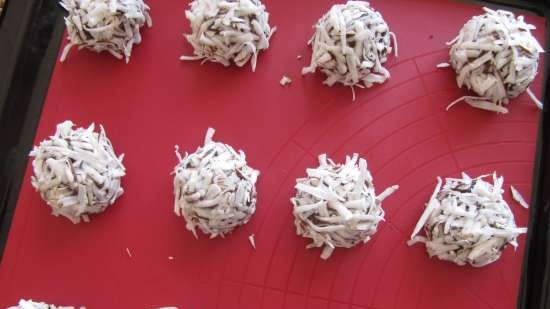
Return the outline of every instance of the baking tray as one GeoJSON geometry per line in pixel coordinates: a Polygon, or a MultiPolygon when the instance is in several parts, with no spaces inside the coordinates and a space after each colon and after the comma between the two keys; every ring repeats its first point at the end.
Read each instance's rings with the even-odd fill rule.
{"type": "MultiPolygon", "coordinates": [[[[92,223],[75,225],[64,219],[49,216],[49,210],[30,186],[30,160],[27,164],[0,269],[0,308],[16,303],[19,298],[31,298],[58,304],[85,305],[89,308],[149,308],[172,305],[184,308],[514,308],[517,298],[526,236],[520,236],[518,251],[508,248],[498,262],[481,269],[458,266],[428,258],[422,246],[407,247],[405,243],[435,184],[435,176],[457,176],[462,170],[474,175],[496,170],[529,199],[540,113],[525,95],[514,100],[508,115],[497,115],[460,105],[445,113],[447,103],[467,92],[457,89],[452,70],[436,69],[435,64],[448,60],[445,42],[454,37],[466,20],[481,13],[481,5],[447,1],[372,1],[398,37],[399,58],[391,57],[387,64],[392,76],[388,83],[357,92],[357,101],[352,103],[349,87],[323,87],[321,75],[300,76],[300,69],[308,64],[310,51],[305,44],[312,33],[312,25],[335,1],[294,1],[291,10],[285,1],[264,1],[271,14],[271,24],[279,27],[269,50],[261,54],[255,74],[248,68],[225,68],[219,65],[179,62],[179,55],[193,52],[180,34],[190,30],[183,16],[187,1],[150,1],[154,27],[143,31],[143,43],[135,48],[129,65],[108,55],[73,50],[64,64],[56,63],[50,82],[41,80],[35,87],[49,87],[36,131],[29,120],[20,122],[21,130],[34,137],[34,145],[54,132],[56,124],[68,118],[82,127],[94,122],[104,125],[117,153],[124,153],[128,175],[122,180],[126,193],[104,213],[92,217],[92,223]],[[328,262],[319,259],[320,250],[304,250],[307,241],[295,235],[289,199],[293,194],[294,179],[305,174],[305,168],[316,164],[316,155],[325,152],[338,161],[355,151],[367,158],[378,191],[397,183],[402,188],[385,201],[386,218],[369,244],[346,250],[337,250],[328,262]],[[195,151],[209,126],[217,129],[216,139],[245,150],[249,164],[260,170],[257,211],[252,220],[224,239],[195,238],[185,229],[183,219],[173,216],[172,169],[177,162],[173,149],[177,143],[183,150],[195,151]],[[293,78],[291,87],[282,87],[277,83],[283,74],[293,78]],[[246,237],[255,233],[257,250],[252,249],[246,237]]],[[[545,19],[524,11],[527,21],[537,26],[534,35],[545,44],[545,19]]],[[[527,226],[529,213],[506,196],[520,226],[527,226]]],[[[58,56],[60,43],[54,39],[43,46],[45,60],[58,56]]],[[[53,16],[49,32],[61,33],[59,15],[53,16]]],[[[541,97],[542,77],[540,73],[531,87],[541,97]]],[[[60,10],[42,2],[41,11],[60,10]]],[[[54,62],[39,62],[45,72],[54,62]]],[[[28,6],[28,15],[38,14],[28,6]]]]}

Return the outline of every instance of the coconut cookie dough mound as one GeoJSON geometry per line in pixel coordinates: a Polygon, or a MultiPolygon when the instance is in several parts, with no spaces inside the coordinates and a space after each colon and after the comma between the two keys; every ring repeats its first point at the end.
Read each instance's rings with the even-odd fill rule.
{"type": "Polygon", "coordinates": [[[477,96],[465,96],[451,103],[446,109],[463,100],[473,107],[501,113],[507,113],[507,109],[504,105],[509,104],[509,99],[514,98],[526,91],[541,109],[543,104],[537,100],[528,87],[537,74],[539,53],[543,52],[542,48],[529,31],[536,28],[524,22],[523,16],[515,17],[513,13],[507,11],[484,8],[485,15],[475,16],[466,23],[460,31],[458,36],[447,44],[452,44],[450,52],[450,61],[457,74],[457,83],[459,87],[465,86],[477,94],[477,96]]]}
{"type": "Polygon", "coordinates": [[[394,46],[397,54],[397,50],[394,34],[390,32],[388,26],[379,12],[375,11],[367,2],[359,1],[348,1],[347,3],[334,5],[315,25],[315,32],[309,43],[312,47],[311,65],[302,69],[302,74],[313,73],[318,68],[328,77],[323,83],[330,86],[338,82],[351,87],[353,92],[353,99],[355,100],[354,86],[361,87],[370,87],[377,83],[383,83],[390,77],[390,73],[383,66],[392,50],[390,43],[390,37],[394,38],[394,46]]]}
{"type": "Polygon", "coordinates": [[[149,13],[149,7],[141,0],[62,0],[61,5],[68,11],[69,15],[65,18],[65,22],[67,29],[69,42],[63,50],[60,60],[63,62],[66,58],[71,48],[76,45],[80,49],[85,48],[97,52],[107,51],[119,59],[125,58],[128,64],[132,51],[133,45],[141,42],[140,28],[146,24],[151,28],[152,22],[149,13]]]}
{"type": "MultiPolygon", "coordinates": [[[[35,302],[31,300],[22,300],[24,299],[20,300],[17,306],[13,306],[6,309],[75,309],[75,307],[71,306],[61,306],[49,305],[45,303],[41,302],[35,302]]],[[[85,307],[80,307],[80,309],[85,309],[85,307]]]]}
{"type": "Polygon", "coordinates": [[[186,153],[183,158],[176,149],[179,162],[174,171],[175,212],[177,216],[183,215],[186,221],[186,228],[197,237],[196,227],[212,238],[230,233],[235,227],[247,223],[255,211],[256,201],[256,190],[255,185],[259,172],[247,165],[244,153],[241,149],[238,153],[229,145],[212,141],[215,130],[210,127],[206,134],[204,145],[191,154],[186,153]]]}
{"type": "Polygon", "coordinates": [[[110,142],[101,125],[99,133],[95,132],[93,123],[86,129],[82,128],[72,129],[73,124],[70,120],[57,125],[56,134],[43,141],[31,151],[30,156],[35,158],[32,163],[34,174],[31,178],[32,185],[40,194],[43,199],[52,209],[52,214],[56,216],[64,216],[76,224],[81,220],[88,221],[88,215],[102,212],[122,194],[121,179],[125,174],[125,169],[122,163],[123,154],[117,158],[110,142]]]}
{"type": "Polygon", "coordinates": [[[497,260],[508,243],[515,248],[518,246],[516,239],[519,235],[526,232],[527,228],[518,228],[515,223],[514,216],[502,195],[503,177],[498,177],[493,173],[493,185],[483,180],[488,174],[474,179],[463,173],[462,179],[447,178],[443,187],[441,178],[438,178],[438,183],[411,236],[410,245],[419,242],[425,243],[426,248],[430,257],[435,256],[442,260],[450,261],[460,265],[469,264],[476,267],[484,266],[497,260]],[[426,237],[417,235],[424,226],[426,237]]]}
{"type": "Polygon", "coordinates": [[[255,71],[258,53],[269,47],[269,41],[276,28],[269,25],[268,21],[269,15],[265,10],[265,6],[258,0],[196,0],[190,3],[190,10],[186,10],[186,16],[191,24],[192,33],[185,35],[188,41],[194,48],[194,56],[182,56],[180,60],[199,60],[215,62],[228,66],[233,63],[242,68],[250,59],[252,71],[255,71]]]}
{"type": "Polygon", "coordinates": [[[319,167],[306,169],[307,177],[296,180],[296,196],[291,199],[297,234],[307,238],[311,238],[313,242],[305,248],[324,247],[321,255],[321,259],[328,259],[336,247],[350,248],[361,242],[366,243],[376,231],[378,223],[384,219],[384,212],[380,203],[388,196],[398,189],[398,185],[390,187],[377,196],[376,196],[371,174],[367,169],[367,162],[356,154],[351,157],[347,156],[345,164],[336,164],[323,153],[319,158],[319,167]]]}

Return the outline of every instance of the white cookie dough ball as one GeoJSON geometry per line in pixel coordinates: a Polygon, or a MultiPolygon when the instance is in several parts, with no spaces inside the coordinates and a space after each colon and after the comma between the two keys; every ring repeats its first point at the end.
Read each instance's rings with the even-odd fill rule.
{"type": "Polygon", "coordinates": [[[88,221],[88,215],[103,212],[108,206],[113,204],[122,193],[121,180],[125,173],[125,169],[122,163],[123,154],[117,158],[110,141],[101,125],[99,133],[94,131],[94,124],[90,125],[87,129],[82,128],[72,129],[74,124],[69,120],[57,125],[55,134],[34,147],[30,154],[34,158],[32,162],[34,174],[31,178],[32,185],[40,194],[42,198],[52,209],[52,214],[56,216],[63,216],[75,223],[79,223],[81,219],[88,221]]]}
{"type": "Polygon", "coordinates": [[[527,229],[516,227],[514,216],[502,195],[503,177],[498,177],[493,173],[493,185],[483,180],[487,175],[473,179],[464,173],[462,179],[447,178],[443,187],[441,178],[438,177],[438,183],[432,195],[411,236],[410,245],[419,242],[423,242],[430,257],[435,256],[442,260],[453,262],[459,265],[469,264],[475,267],[481,267],[489,264],[497,260],[507,245],[518,246],[516,239],[521,233],[526,233],[527,229]],[[423,228],[427,236],[416,236],[423,228]]]}
{"type": "Polygon", "coordinates": [[[192,33],[185,36],[194,49],[194,56],[182,56],[180,60],[198,60],[216,62],[228,66],[233,63],[241,68],[250,60],[252,71],[255,71],[258,54],[269,47],[269,41],[276,28],[269,25],[268,20],[269,16],[260,0],[196,0],[190,3],[190,9],[186,11],[186,17],[190,21],[192,33]]]}
{"type": "Polygon", "coordinates": [[[175,212],[177,216],[183,216],[186,221],[186,228],[197,237],[197,228],[212,238],[230,233],[235,227],[247,223],[255,211],[256,203],[256,189],[255,184],[260,173],[247,165],[245,154],[241,149],[238,153],[229,145],[212,141],[215,130],[210,127],[206,134],[204,145],[191,154],[186,154],[182,157],[176,149],[176,154],[179,158],[179,162],[174,171],[175,212]]]}
{"type": "MultiPolygon", "coordinates": [[[[13,306],[6,309],[75,309],[75,307],[71,306],[58,306],[47,304],[43,302],[35,302],[31,300],[27,300],[21,299],[18,304],[17,306],[13,306]]],[[[80,307],[80,309],[85,309],[84,307],[80,307]]]]}
{"type": "Polygon", "coordinates": [[[394,186],[388,188],[378,196],[376,196],[371,174],[367,169],[367,162],[356,154],[351,157],[347,156],[345,164],[336,164],[324,154],[319,156],[319,167],[306,169],[307,177],[296,179],[296,196],[291,199],[297,234],[312,239],[312,243],[305,248],[324,247],[320,258],[328,259],[336,247],[350,248],[361,242],[366,243],[377,230],[378,223],[384,219],[384,213],[381,203],[386,197],[399,188],[394,186]]]}
{"type": "Polygon", "coordinates": [[[449,107],[462,100],[474,107],[506,114],[509,100],[516,97],[527,90],[529,94],[540,107],[542,106],[528,88],[538,72],[539,54],[544,51],[530,31],[536,27],[524,22],[523,16],[515,17],[513,13],[507,11],[484,8],[485,14],[472,17],[463,27],[456,38],[447,44],[452,44],[450,51],[450,61],[457,74],[456,80],[459,87],[465,86],[478,96],[465,96],[454,102],[449,107]]]}
{"type": "Polygon", "coordinates": [[[142,39],[140,32],[140,28],[146,24],[151,28],[152,22],[149,13],[149,7],[141,0],[62,0],[61,5],[67,10],[69,14],[65,19],[69,42],[63,50],[60,60],[63,62],[66,58],[70,49],[76,45],[80,49],[85,48],[97,52],[107,51],[119,59],[125,58],[128,64],[134,44],[139,44],[142,39]]]}
{"type": "Polygon", "coordinates": [[[313,73],[318,67],[327,77],[323,84],[330,86],[336,83],[340,83],[346,86],[370,87],[377,83],[384,83],[390,76],[389,71],[382,66],[391,52],[390,39],[393,35],[395,49],[395,35],[389,29],[381,14],[373,9],[366,1],[349,1],[345,4],[336,4],[315,24],[315,32],[309,43],[312,47],[312,54],[310,66],[303,68],[302,74],[313,73]]]}

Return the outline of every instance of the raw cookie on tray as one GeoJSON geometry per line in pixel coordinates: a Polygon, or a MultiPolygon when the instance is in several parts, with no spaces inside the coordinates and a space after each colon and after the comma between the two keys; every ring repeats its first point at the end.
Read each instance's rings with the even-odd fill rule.
{"type": "Polygon", "coordinates": [[[366,243],[376,232],[378,224],[384,220],[384,211],[381,202],[398,188],[397,184],[388,188],[376,196],[372,176],[367,168],[367,161],[355,154],[351,157],[347,156],[345,164],[336,164],[323,153],[319,158],[319,167],[306,169],[307,177],[296,179],[296,195],[291,200],[297,234],[313,240],[306,248],[323,247],[321,258],[328,259],[336,247],[352,248],[361,242],[366,243]]]}
{"type": "Polygon", "coordinates": [[[76,224],[82,220],[89,221],[88,215],[102,212],[116,201],[124,192],[121,186],[121,180],[125,173],[125,168],[122,163],[123,155],[116,157],[111,141],[107,138],[104,128],[100,124],[100,130],[96,133],[94,123],[87,128],[79,128],[73,129],[74,124],[70,121],[66,121],[57,125],[57,129],[54,135],[42,141],[31,151],[30,156],[34,158],[32,162],[33,172],[31,179],[32,186],[39,192],[42,198],[52,209],[52,214],[56,216],[61,215],[76,224]]]}
{"type": "Polygon", "coordinates": [[[186,222],[186,228],[197,237],[197,228],[212,238],[219,236],[223,237],[235,228],[248,222],[255,211],[256,205],[256,182],[259,175],[258,171],[248,166],[243,150],[236,151],[229,145],[212,140],[215,130],[210,127],[207,131],[203,146],[199,147],[194,153],[181,155],[176,148],[176,154],[179,160],[174,170],[174,187],[175,201],[174,210],[177,216],[183,216],[186,222]]]}

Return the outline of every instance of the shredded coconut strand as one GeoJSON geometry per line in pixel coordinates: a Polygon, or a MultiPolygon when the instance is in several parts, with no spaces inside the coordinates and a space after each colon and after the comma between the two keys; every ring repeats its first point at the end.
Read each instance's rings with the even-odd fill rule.
{"type": "Polygon", "coordinates": [[[130,250],[128,249],[130,248],[127,248],[125,249],[127,254],[129,258],[133,258],[133,257],[130,250]]]}
{"type": "MultiPolygon", "coordinates": [[[[508,110],[503,106],[509,104],[509,99],[514,98],[526,91],[540,109],[543,105],[532,93],[528,87],[537,74],[539,53],[544,51],[538,42],[529,31],[536,28],[532,25],[525,23],[523,16],[515,17],[513,13],[507,11],[484,8],[485,14],[474,17],[467,22],[460,31],[458,36],[447,44],[452,46],[450,50],[450,61],[457,74],[457,87],[465,86],[479,96],[463,97],[465,102],[473,107],[505,114],[508,110]]],[[[461,98],[454,102],[461,102],[461,98]]],[[[447,109],[454,104],[451,103],[447,109]]]]}
{"type": "Polygon", "coordinates": [[[232,62],[242,68],[250,59],[252,71],[255,71],[258,53],[268,48],[271,36],[276,31],[276,27],[271,28],[268,22],[269,14],[265,10],[265,6],[258,0],[196,0],[190,3],[190,10],[186,10],[186,16],[191,24],[192,33],[185,36],[194,49],[194,56],[181,56],[180,60],[199,60],[216,62],[228,67],[232,62]]]}
{"type": "Polygon", "coordinates": [[[186,226],[197,238],[196,227],[212,238],[230,233],[237,226],[247,223],[255,210],[256,202],[256,190],[255,185],[259,172],[247,165],[244,153],[241,149],[238,153],[229,145],[212,141],[215,130],[210,127],[206,134],[204,145],[191,154],[186,153],[183,157],[175,150],[180,162],[175,168],[174,186],[175,200],[174,210],[177,216],[183,216],[187,222],[186,226]]]}
{"type": "Polygon", "coordinates": [[[493,184],[484,181],[485,175],[473,179],[464,173],[462,179],[447,178],[444,185],[439,177],[437,185],[407,244],[412,245],[418,242],[423,242],[430,257],[435,256],[442,260],[450,261],[460,265],[470,264],[475,267],[481,267],[489,264],[497,260],[508,243],[517,248],[516,238],[521,234],[526,233],[527,228],[518,228],[515,223],[514,216],[502,195],[504,178],[492,174],[493,184]],[[416,236],[423,227],[427,236],[416,236]]]}
{"type": "MultiPolygon", "coordinates": [[[[6,309],[75,309],[75,307],[71,306],[60,306],[50,305],[43,302],[35,302],[31,300],[27,300],[21,299],[18,304],[17,306],[13,306],[6,309]]],[[[87,309],[84,307],[80,307],[80,309],[87,309]]]]}
{"type": "Polygon", "coordinates": [[[528,209],[529,207],[529,205],[525,200],[521,194],[514,186],[510,186],[512,196],[516,202],[522,206],[523,208],[528,209]]]}
{"type": "Polygon", "coordinates": [[[69,42],[63,50],[60,60],[62,62],[65,60],[71,48],[76,45],[80,49],[85,48],[97,52],[107,51],[115,57],[119,59],[125,58],[127,64],[128,63],[132,52],[133,45],[141,42],[140,28],[147,24],[149,28],[153,25],[149,13],[149,7],[141,0],[63,0],[59,3],[69,14],[65,19],[69,42]]]}
{"type": "Polygon", "coordinates": [[[256,250],[255,237],[255,236],[256,235],[252,234],[248,236],[249,241],[254,250],[256,250]]]}
{"type": "Polygon", "coordinates": [[[283,76],[280,81],[279,83],[283,86],[290,85],[288,84],[292,83],[292,81],[289,77],[285,76],[283,76]]]}
{"type": "Polygon", "coordinates": [[[34,174],[31,178],[32,185],[40,194],[43,199],[52,209],[52,214],[56,216],[60,215],[66,217],[74,223],[79,223],[81,219],[88,223],[88,214],[98,213],[102,212],[122,194],[121,179],[125,174],[125,169],[122,163],[123,155],[117,158],[110,142],[106,135],[104,128],[100,125],[100,133],[94,132],[94,123],[86,129],[82,128],[72,129],[74,124],[69,120],[57,125],[55,135],[35,146],[29,155],[34,158],[32,163],[34,174]]]}
{"type": "Polygon", "coordinates": [[[393,51],[390,42],[393,38],[394,49],[397,57],[397,44],[395,34],[390,32],[388,26],[379,12],[375,11],[366,1],[349,1],[345,4],[333,5],[329,11],[315,24],[315,33],[309,42],[312,47],[312,54],[310,66],[302,68],[302,74],[314,73],[318,67],[327,77],[323,83],[330,86],[338,82],[346,86],[350,86],[353,92],[355,86],[361,86],[361,82],[367,88],[372,86],[376,83],[384,83],[390,76],[389,71],[381,65],[387,61],[387,56],[393,51]]]}
{"type": "Polygon", "coordinates": [[[307,178],[300,178],[296,180],[296,196],[291,199],[297,234],[307,238],[311,238],[313,242],[305,248],[324,247],[321,255],[321,259],[328,259],[336,247],[350,248],[361,242],[366,243],[376,231],[378,223],[384,219],[384,212],[381,206],[381,202],[399,188],[393,185],[376,197],[371,175],[367,168],[367,162],[356,154],[351,157],[347,156],[345,164],[336,164],[322,153],[319,157],[319,167],[306,169],[307,178]]]}

